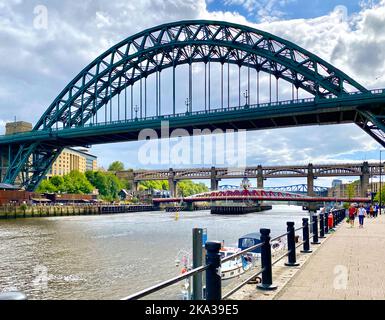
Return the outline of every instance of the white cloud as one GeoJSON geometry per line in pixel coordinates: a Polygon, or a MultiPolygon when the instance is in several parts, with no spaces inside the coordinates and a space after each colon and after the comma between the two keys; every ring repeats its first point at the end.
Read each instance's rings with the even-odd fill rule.
{"type": "Polygon", "coordinates": [[[350,16],[346,16],[346,12],[339,6],[332,12],[328,15],[311,19],[301,19],[281,21],[261,24],[257,27],[292,41],[314,53],[350,75],[359,82],[369,87],[385,86],[385,78],[380,78],[385,72],[385,29],[385,1],[382,1],[370,9],[364,9],[358,13],[350,16]]]}
{"type": "Polygon", "coordinates": [[[244,8],[247,12],[250,17],[256,17],[258,21],[267,21],[269,22],[278,20],[284,18],[286,14],[283,10],[286,5],[292,2],[296,2],[298,0],[224,0],[224,4],[227,6],[236,6],[234,7],[240,6],[244,8]]]}

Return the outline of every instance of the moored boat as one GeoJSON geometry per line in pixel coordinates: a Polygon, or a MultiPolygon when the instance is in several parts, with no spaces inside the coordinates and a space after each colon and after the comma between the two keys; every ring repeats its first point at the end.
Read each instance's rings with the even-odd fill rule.
{"type": "MultiPolygon", "coordinates": [[[[222,280],[230,279],[241,275],[251,268],[255,267],[260,260],[261,254],[261,248],[256,248],[242,255],[224,263],[221,266],[221,276],[222,280]]],[[[259,244],[260,242],[260,233],[250,233],[239,238],[238,243],[238,247],[226,247],[223,245],[220,251],[222,259],[236,254],[241,251],[259,244]]],[[[276,240],[271,243],[271,248],[273,256],[284,248],[284,243],[280,240],[276,240]]]]}

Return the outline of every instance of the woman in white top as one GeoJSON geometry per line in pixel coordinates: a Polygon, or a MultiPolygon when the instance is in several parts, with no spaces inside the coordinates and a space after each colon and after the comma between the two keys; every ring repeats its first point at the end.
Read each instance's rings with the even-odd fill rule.
{"type": "Polygon", "coordinates": [[[364,220],[365,215],[366,217],[366,211],[363,205],[364,204],[360,204],[360,206],[358,210],[359,226],[359,228],[363,228],[364,220]]]}

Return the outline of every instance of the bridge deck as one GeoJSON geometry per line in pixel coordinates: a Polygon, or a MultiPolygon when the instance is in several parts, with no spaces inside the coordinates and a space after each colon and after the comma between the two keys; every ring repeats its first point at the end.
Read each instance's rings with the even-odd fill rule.
{"type": "Polygon", "coordinates": [[[352,230],[346,223],[311,256],[306,264],[274,299],[312,300],[321,299],[341,300],[348,299],[385,299],[385,274],[383,270],[383,263],[385,259],[385,214],[375,219],[366,218],[364,229],[358,229],[358,222],[352,230]],[[342,286],[346,278],[346,287],[342,286]]]}
{"type": "Polygon", "coordinates": [[[79,127],[63,128],[54,128],[0,136],[0,146],[4,145],[39,142],[52,143],[56,145],[69,146],[91,145],[116,142],[137,141],[139,133],[142,129],[153,128],[161,137],[161,121],[169,121],[169,129],[184,128],[192,135],[195,129],[208,129],[212,130],[219,129],[237,129],[256,130],[300,126],[325,125],[347,123],[354,123],[358,116],[357,106],[366,107],[370,106],[376,108],[383,105],[385,97],[385,90],[381,89],[366,93],[360,93],[354,92],[343,97],[324,99],[317,99],[311,98],[233,107],[224,109],[220,108],[215,108],[211,110],[201,110],[189,113],[173,114],[134,119],[96,123],[87,123],[79,127]]]}

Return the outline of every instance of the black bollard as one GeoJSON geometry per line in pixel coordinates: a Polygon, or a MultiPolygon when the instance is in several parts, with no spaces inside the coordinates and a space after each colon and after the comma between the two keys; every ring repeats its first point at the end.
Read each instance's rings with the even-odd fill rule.
{"type": "Polygon", "coordinates": [[[336,219],[336,214],[333,210],[332,212],[333,218],[333,228],[335,228],[337,224],[336,219]]]}
{"type": "Polygon", "coordinates": [[[327,234],[328,232],[328,215],[325,211],[324,216],[324,225],[325,229],[324,230],[324,234],[327,234]]]}
{"type": "Polygon", "coordinates": [[[287,228],[288,234],[287,234],[288,254],[288,262],[284,264],[287,266],[299,266],[299,263],[296,263],[296,252],[295,233],[294,222],[287,222],[287,228]]]}
{"type": "Polygon", "coordinates": [[[303,253],[310,253],[313,251],[311,250],[310,249],[310,236],[309,229],[308,218],[303,218],[303,239],[304,243],[303,244],[303,250],[300,251],[303,253]]]}
{"type": "Polygon", "coordinates": [[[318,240],[318,217],[317,215],[313,215],[312,218],[312,225],[313,235],[313,239],[312,244],[319,244],[320,242],[318,240]]]}
{"type": "Polygon", "coordinates": [[[208,242],[205,244],[206,254],[206,264],[210,266],[206,271],[206,300],[217,301],[221,300],[222,296],[221,289],[221,274],[220,270],[221,266],[221,256],[219,252],[221,246],[221,242],[213,241],[215,242],[208,242]]]}
{"type": "Polygon", "coordinates": [[[325,238],[324,227],[324,215],[322,214],[319,215],[320,227],[319,233],[319,238],[325,238]]]}
{"type": "Polygon", "coordinates": [[[271,254],[270,233],[270,229],[260,229],[261,236],[260,239],[263,244],[261,248],[261,265],[263,270],[262,275],[262,282],[256,286],[261,290],[274,290],[278,287],[272,283],[272,263],[271,254]]]}

